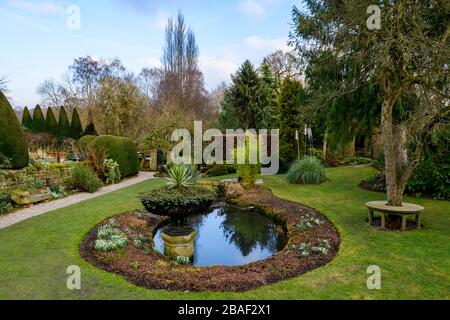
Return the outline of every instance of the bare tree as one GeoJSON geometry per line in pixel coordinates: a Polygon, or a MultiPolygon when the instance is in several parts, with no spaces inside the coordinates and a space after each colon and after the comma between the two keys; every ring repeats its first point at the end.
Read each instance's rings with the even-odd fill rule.
{"type": "Polygon", "coordinates": [[[203,76],[198,66],[198,61],[199,51],[193,31],[186,25],[183,15],[180,12],[176,20],[169,18],[166,30],[166,42],[163,49],[164,53],[162,61],[164,72],[158,85],[157,95],[157,99],[163,102],[158,104],[171,103],[177,105],[186,112],[198,115],[203,115],[205,111],[207,100],[203,76]]]}
{"type": "Polygon", "coordinates": [[[54,80],[52,78],[41,83],[37,89],[37,93],[42,97],[42,100],[43,104],[50,106],[54,106],[55,107],[63,105],[64,101],[64,98],[61,91],[61,86],[54,80]]]}
{"type": "Polygon", "coordinates": [[[144,68],[140,73],[137,79],[138,84],[143,94],[150,100],[155,99],[158,94],[158,84],[161,80],[163,76],[163,71],[158,68],[144,68]]]}
{"type": "Polygon", "coordinates": [[[285,52],[281,50],[272,53],[263,59],[263,64],[268,64],[278,84],[281,84],[284,78],[288,77],[299,80],[301,73],[300,68],[300,64],[298,60],[293,53],[289,52],[285,52]]]}
{"type": "Polygon", "coordinates": [[[80,86],[80,90],[82,94],[87,100],[92,102],[94,98],[95,91],[101,78],[102,66],[101,62],[94,59],[89,56],[81,57],[82,58],[75,59],[73,65],[68,68],[72,72],[74,84],[75,83],[80,86]]]}
{"type": "Polygon", "coordinates": [[[4,92],[8,92],[8,88],[7,85],[9,81],[8,81],[6,76],[0,76],[0,90],[4,92]]]}

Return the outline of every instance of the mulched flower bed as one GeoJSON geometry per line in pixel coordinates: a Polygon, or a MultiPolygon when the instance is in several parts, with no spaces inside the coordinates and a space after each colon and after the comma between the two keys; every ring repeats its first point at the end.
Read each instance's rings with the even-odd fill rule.
{"type": "Polygon", "coordinates": [[[130,241],[126,248],[120,251],[110,252],[98,252],[93,248],[97,235],[98,228],[106,224],[109,219],[101,223],[89,232],[81,244],[80,249],[81,256],[88,262],[102,269],[122,276],[135,285],[151,289],[157,289],[173,291],[204,291],[241,292],[295,277],[325,265],[334,259],[340,246],[340,237],[338,231],[331,222],[313,209],[285,200],[276,198],[268,188],[258,187],[256,189],[245,194],[233,201],[239,204],[254,206],[261,208],[278,222],[282,222],[286,229],[289,241],[285,248],[268,259],[242,266],[230,267],[198,267],[177,265],[163,256],[153,249],[153,234],[164,219],[147,213],[139,212],[131,212],[116,216],[115,220],[129,237],[130,241]],[[145,234],[146,240],[143,246],[141,241],[132,241],[136,237],[142,238],[145,234]],[[325,251],[324,243],[328,244],[325,251]],[[316,249],[320,247],[323,251],[316,249]]]}

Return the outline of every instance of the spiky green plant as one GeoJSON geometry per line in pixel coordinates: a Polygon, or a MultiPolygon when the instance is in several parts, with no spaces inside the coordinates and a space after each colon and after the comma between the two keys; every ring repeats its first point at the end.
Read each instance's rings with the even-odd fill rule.
{"type": "Polygon", "coordinates": [[[168,169],[167,186],[170,189],[174,188],[187,187],[191,187],[196,185],[200,179],[201,176],[199,172],[195,167],[178,164],[175,164],[168,169]]]}
{"type": "Polygon", "coordinates": [[[288,172],[287,177],[287,181],[292,184],[318,184],[322,183],[327,180],[324,168],[320,160],[314,157],[308,156],[294,162],[288,172]]]}

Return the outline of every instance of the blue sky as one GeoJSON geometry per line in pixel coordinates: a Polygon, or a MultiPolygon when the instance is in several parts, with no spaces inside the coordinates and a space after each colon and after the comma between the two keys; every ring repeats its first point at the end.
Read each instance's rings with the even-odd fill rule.
{"type": "Polygon", "coordinates": [[[13,106],[34,106],[40,100],[36,92],[37,86],[44,80],[52,78],[58,81],[75,58],[87,55],[97,58],[120,58],[127,68],[137,73],[143,68],[159,66],[164,38],[164,28],[168,17],[177,15],[178,9],[182,11],[187,22],[195,32],[200,49],[200,63],[208,88],[213,88],[222,81],[229,81],[231,73],[247,58],[258,64],[264,56],[277,49],[288,50],[286,43],[291,21],[291,8],[300,1],[284,0],[110,0],[64,0],[60,1],[0,0],[0,30],[2,30],[2,50],[0,50],[0,74],[8,77],[13,106]],[[70,30],[67,26],[68,15],[67,10],[72,5],[78,6],[81,11],[80,30],[70,30]]]}

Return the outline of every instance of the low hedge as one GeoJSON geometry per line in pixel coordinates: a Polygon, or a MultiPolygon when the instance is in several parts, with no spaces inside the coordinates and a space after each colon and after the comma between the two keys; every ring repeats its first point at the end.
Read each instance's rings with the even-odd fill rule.
{"type": "Polygon", "coordinates": [[[122,178],[139,174],[139,160],[136,148],[132,140],[128,138],[104,135],[95,138],[91,143],[94,148],[100,150],[104,150],[106,153],[106,157],[113,160],[118,163],[120,171],[122,178]]]}
{"type": "Polygon", "coordinates": [[[157,215],[166,216],[173,218],[178,218],[189,215],[199,213],[208,209],[212,204],[215,199],[215,193],[209,189],[201,187],[193,187],[191,188],[177,188],[169,189],[165,188],[153,190],[141,196],[141,201],[145,208],[150,212],[157,215]]]}

